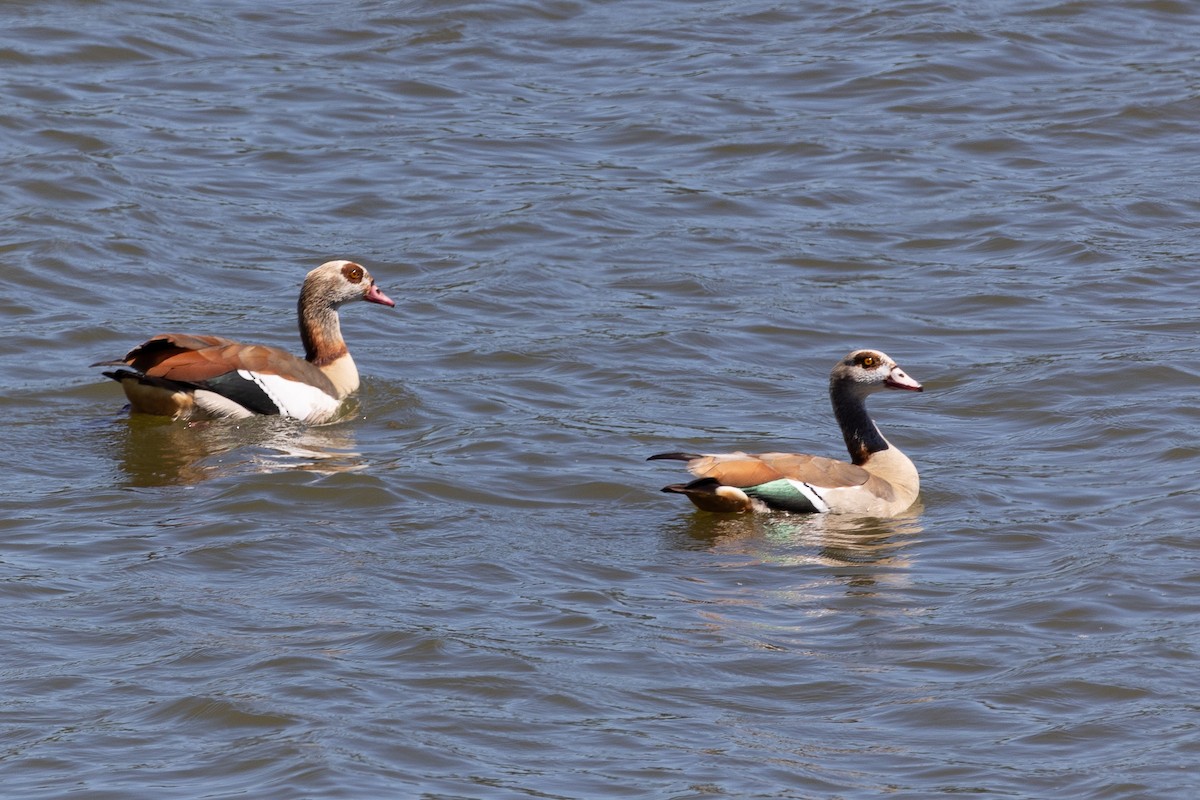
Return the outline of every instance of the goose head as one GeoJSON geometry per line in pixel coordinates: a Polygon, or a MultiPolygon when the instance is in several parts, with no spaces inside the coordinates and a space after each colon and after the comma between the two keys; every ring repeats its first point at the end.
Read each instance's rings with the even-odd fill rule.
{"type": "Polygon", "coordinates": [[[362,300],[394,308],[395,303],[379,289],[370,273],[362,265],[346,260],[333,260],[325,263],[309,272],[306,277],[301,292],[299,304],[301,309],[321,307],[335,309],[348,302],[362,300]]]}
{"type": "Polygon", "coordinates": [[[830,392],[836,395],[847,393],[855,395],[861,398],[883,389],[899,389],[919,392],[923,391],[922,385],[910,377],[898,366],[894,360],[881,351],[865,349],[851,352],[836,365],[831,374],[830,383],[830,392]]]}

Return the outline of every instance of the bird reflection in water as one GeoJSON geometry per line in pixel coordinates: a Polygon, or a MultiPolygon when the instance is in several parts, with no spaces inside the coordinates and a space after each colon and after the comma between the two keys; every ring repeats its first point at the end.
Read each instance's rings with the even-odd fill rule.
{"type": "Polygon", "coordinates": [[[672,526],[670,537],[676,547],[701,550],[717,559],[678,584],[678,600],[693,608],[699,622],[695,632],[715,636],[725,642],[732,640],[756,649],[779,650],[808,649],[816,639],[844,629],[850,633],[866,618],[906,618],[917,609],[909,592],[911,585],[912,549],[922,531],[919,502],[903,514],[887,519],[835,514],[725,514],[693,513],[683,528],[672,526]]]}
{"type": "Polygon", "coordinates": [[[281,417],[258,417],[236,421],[201,421],[190,423],[172,422],[163,418],[136,414],[118,421],[112,451],[126,477],[126,486],[141,487],[195,484],[209,479],[236,474],[261,474],[294,470],[306,470],[322,474],[354,471],[365,468],[366,463],[356,448],[353,426],[342,424],[311,426],[281,417]]]}
{"type": "Polygon", "coordinates": [[[822,567],[820,582],[831,578],[856,591],[867,591],[884,586],[903,587],[908,585],[907,573],[912,564],[911,546],[923,530],[920,521],[922,507],[919,501],[907,511],[893,518],[877,518],[852,515],[818,514],[800,515],[783,512],[767,514],[711,514],[699,512],[690,515],[683,530],[674,527],[676,544],[691,548],[701,548],[730,559],[730,566],[744,567],[748,563],[798,567],[822,567]]]}

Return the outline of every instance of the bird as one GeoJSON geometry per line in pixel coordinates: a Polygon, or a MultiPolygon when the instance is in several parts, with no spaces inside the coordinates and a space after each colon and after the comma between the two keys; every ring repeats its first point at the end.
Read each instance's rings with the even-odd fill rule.
{"type": "Polygon", "coordinates": [[[134,412],[170,417],[176,420],[211,419],[243,419],[258,415],[279,415],[317,424],[334,419],[344,399],[359,389],[359,373],[341,334],[338,310],[345,303],[360,300],[393,308],[396,304],[380,290],[366,268],[349,260],[331,260],[310,271],[303,282],[297,306],[301,339],[306,353],[303,359],[277,347],[241,343],[221,336],[174,333],[159,334],[133,348],[123,358],[97,362],[91,365],[120,367],[102,374],[120,383],[134,412]]]}
{"type": "Polygon", "coordinates": [[[866,410],[866,397],[885,388],[922,392],[922,385],[907,375],[890,356],[877,350],[861,349],[849,353],[834,366],[830,376],[830,399],[852,461],[848,462],[812,455],[776,452],[756,454],[737,452],[723,454],[663,453],[650,456],[648,460],[683,460],[696,480],[664,487],[661,491],[686,495],[700,509],[713,512],[785,511],[807,513],[844,513],[883,517],[896,516],[910,507],[919,495],[919,475],[912,461],[883,436],[866,410]]]}

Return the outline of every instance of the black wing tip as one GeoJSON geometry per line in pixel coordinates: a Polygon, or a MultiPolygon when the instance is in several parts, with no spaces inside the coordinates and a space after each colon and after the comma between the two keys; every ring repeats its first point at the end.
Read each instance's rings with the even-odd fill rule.
{"type": "Polygon", "coordinates": [[[161,388],[173,391],[190,391],[193,387],[187,384],[174,381],[168,379],[148,376],[134,369],[104,371],[102,375],[120,383],[126,380],[135,380],[141,385],[161,388]]]}
{"type": "Polygon", "coordinates": [[[204,381],[196,382],[196,386],[215,393],[241,406],[252,413],[262,415],[278,415],[282,412],[274,399],[260,382],[253,377],[246,377],[237,371],[231,371],[204,381]]]}
{"type": "MultiPolygon", "coordinates": [[[[131,378],[137,379],[141,379],[143,376],[136,372],[131,370],[105,370],[102,375],[118,382],[131,378]]],[[[111,365],[106,363],[99,363],[91,366],[106,366],[111,365]]]]}
{"type": "Polygon", "coordinates": [[[722,484],[717,479],[709,477],[697,479],[685,484],[674,484],[663,487],[660,491],[667,493],[676,493],[688,495],[703,494],[713,494],[722,484]]]}
{"type": "Polygon", "coordinates": [[[702,455],[683,452],[670,452],[652,455],[645,460],[671,460],[689,461],[704,457],[702,455]]]}

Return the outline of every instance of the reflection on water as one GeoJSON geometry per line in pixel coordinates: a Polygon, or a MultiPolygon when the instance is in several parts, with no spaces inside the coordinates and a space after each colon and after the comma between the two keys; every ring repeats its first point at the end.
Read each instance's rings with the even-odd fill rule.
{"type": "Polygon", "coordinates": [[[922,530],[919,519],[923,507],[919,502],[902,515],[889,519],[828,514],[803,515],[785,513],[727,515],[693,512],[682,531],[686,541],[726,553],[749,556],[758,562],[793,565],[813,564],[837,567],[857,565],[905,569],[911,567],[911,558],[905,549],[922,530]]]}
{"type": "Polygon", "coordinates": [[[790,572],[773,576],[770,590],[761,585],[761,571],[754,576],[756,604],[765,590],[778,600],[784,595],[804,604],[812,587],[820,587],[818,594],[827,595],[830,584],[843,587],[847,593],[870,594],[878,590],[906,588],[910,585],[909,573],[914,563],[912,548],[922,530],[919,520],[922,508],[919,502],[903,515],[888,519],[827,514],[802,515],[785,513],[727,515],[693,512],[682,529],[671,530],[678,547],[702,548],[722,557],[722,563],[735,570],[765,566],[786,568],[790,572]]]}
{"type": "Polygon", "coordinates": [[[144,415],[132,415],[117,428],[112,454],[125,474],[127,486],[140,487],[193,484],[210,478],[239,473],[269,473],[287,470],[305,470],[324,474],[362,470],[366,464],[355,448],[354,426],[338,423],[322,426],[307,426],[286,418],[263,417],[237,421],[174,422],[144,415]]]}
{"type": "Polygon", "coordinates": [[[0,477],[7,722],[1,777],[7,797],[576,797],[1193,797],[1187,753],[1200,749],[1191,691],[1200,632],[1195,434],[1195,290],[1195,49],[1200,23],[1191,3],[732,3],[345,3],[332,15],[268,4],[192,3],[184,11],[133,2],[8,3],[1,47],[5,167],[0,277],[5,455],[0,477]],[[159,329],[211,330],[298,347],[289,309],[304,270],[340,255],[367,261],[386,291],[406,294],[403,315],[345,314],[368,416],[318,429],[270,419],[191,426],[119,415],[120,389],[85,366],[159,329]],[[857,346],[883,347],[930,384],[927,394],[877,403],[883,427],[921,467],[929,509],[895,520],[792,516],[712,517],[672,504],[641,459],[667,442],[838,451],[825,391],[830,360],[857,346]]]}
{"type": "Polygon", "coordinates": [[[718,576],[695,575],[680,592],[685,602],[695,604],[703,631],[733,638],[755,649],[781,650],[809,649],[817,639],[836,629],[854,630],[866,620],[905,617],[913,613],[909,592],[914,561],[912,548],[922,530],[919,519],[922,509],[919,503],[903,515],[888,519],[823,514],[803,515],[785,513],[726,515],[693,512],[683,528],[672,531],[676,541],[689,548],[701,548],[718,556],[718,576]]]}

